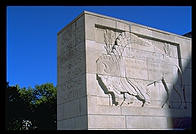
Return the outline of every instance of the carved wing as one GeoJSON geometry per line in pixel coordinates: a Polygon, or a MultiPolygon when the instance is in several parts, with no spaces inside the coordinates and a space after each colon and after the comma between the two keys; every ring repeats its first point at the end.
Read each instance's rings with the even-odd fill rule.
{"type": "Polygon", "coordinates": [[[126,47],[130,46],[130,34],[127,32],[123,32],[119,34],[115,40],[115,41],[112,52],[115,54],[113,55],[117,55],[122,56],[124,51],[126,47]]]}
{"type": "Polygon", "coordinates": [[[113,45],[114,45],[115,39],[115,35],[114,31],[107,29],[104,31],[104,37],[105,47],[107,54],[111,54],[113,45]]]}

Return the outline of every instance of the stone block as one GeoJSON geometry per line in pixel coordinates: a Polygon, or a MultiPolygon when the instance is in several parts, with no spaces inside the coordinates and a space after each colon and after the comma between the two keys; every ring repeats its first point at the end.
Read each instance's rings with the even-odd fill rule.
{"type": "Polygon", "coordinates": [[[181,44],[180,46],[181,58],[188,59],[192,58],[191,57],[192,52],[190,51],[192,51],[190,47],[190,45],[186,44],[181,44]]]}
{"type": "Polygon", "coordinates": [[[148,78],[146,79],[151,80],[160,80],[162,75],[161,64],[160,62],[156,63],[158,62],[149,62],[149,60],[147,60],[147,67],[148,69],[147,70],[148,78]]]}
{"type": "Polygon", "coordinates": [[[88,106],[87,108],[87,97],[86,96],[79,99],[79,101],[80,105],[79,103],[80,113],[81,116],[87,115],[88,111],[87,113],[88,108],[87,110],[88,106]]]}
{"type": "Polygon", "coordinates": [[[168,110],[164,108],[164,109],[159,108],[161,107],[136,107],[132,106],[134,107],[121,107],[122,113],[122,115],[129,116],[166,116],[164,117],[169,116],[169,114],[168,110]]]}
{"type": "Polygon", "coordinates": [[[83,130],[87,129],[87,116],[79,116],[77,117],[68,119],[63,121],[63,129],[61,130],[83,130]]]}
{"type": "Polygon", "coordinates": [[[129,47],[128,49],[130,50],[129,55],[125,57],[141,60],[145,60],[149,57],[152,56],[153,53],[148,51],[141,50],[136,48],[129,47]]]}
{"type": "Polygon", "coordinates": [[[61,86],[63,87],[60,90],[59,88],[60,92],[59,97],[61,97],[63,101],[63,103],[74,99],[78,99],[78,98],[86,95],[86,91],[85,89],[86,87],[84,79],[85,79],[85,74],[81,74],[83,75],[78,76],[78,78],[75,78],[68,81],[64,81],[61,86]]]}
{"type": "Polygon", "coordinates": [[[186,100],[188,102],[192,102],[192,85],[188,86],[185,86],[185,90],[186,100]]]}
{"type": "Polygon", "coordinates": [[[95,40],[95,27],[96,17],[91,15],[86,14],[85,17],[85,40],[95,40]]]}
{"type": "Polygon", "coordinates": [[[173,34],[167,33],[163,31],[155,29],[150,28],[150,30],[152,33],[151,32],[152,37],[157,39],[160,40],[168,42],[174,42],[175,40],[175,36],[173,34]]]}
{"type": "Polygon", "coordinates": [[[181,58],[182,65],[183,71],[186,67],[188,69],[192,69],[192,58],[187,59],[183,59],[181,58]]]}
{"type": "Polygon", "coordinates": [[[164,129],[168,128],[167,121],[167,117],[154,117],[148,116],[150,117],[142,116],[126,116],[126,122],[127,128],[138,129],[164,129]]]}
{"type": "Polygon", "coordinates": [[[97,17],[96,15],[96,21],[94,23],[98,25],[101,25],[102,26],[111,28],[116,29],[116,21],[113,19],[112,19],[105,17],[97,17]]]}
{"type": "Polygon", "coordinates": [[[177,58],[175,59],[179,58],[178,53],[178,45],[172,45],[171,43],[170,48],[169,56],[173,58],[177,58]]]}
{"type": "Polygon", "coordinates": [[[94,52],[90,51],[87,52],[88,54],[86,58],[86,71],[87,73],[91,73],[95,74],[97,71],[97,67],[96,60],[94,59],[98,59],[102,54],[100,51],[96,51],[96,49],[94,52]]]}
{"type": "Polygon", "coordinates": [[[98,87],[96,79],[96,74],[86,74],[87,76],[86,80],[87,79],[86,83],[87,87],[87,95],[98,95],[98,90],[97,92],[98,88],[98,87]]]}
{"type": "Polygon", "coordinates": [[[113,104],[112,103],[112,99],[110,94],[106,94],[108,95],[104,94],[101,96],[96,97],[98,98],[97,101],[97,105],[108,106],[112,106],[113,104]],[[103,98],[103,96],[104,96],[104,97],[103,98]]]}
{"type": "Polygon", "coordinates": [[[125,128],[125,118],[124,116],[120,116],[104,115],[89,115],[88,124],[89,129],[105,129],[109,128],[112,129],[125,128]]]}
{"type": "Polygon", "coordinates": [[[147,80],[148,80],[148,77],[147,66],[146,62],[142,60],[138,60],[130,58],[126,58],[125,60],[125,64],[126,68],[127,77],[132,78],[147,80]]]}
{"type": "Polygon", "coordinates": [[[173,109],[168,109],[169,117],[179,117],[177,118],[182,117],[191,117],[192,113],[191,109],[183,109],[171,108],[173,109]]]}
{"type": "Polygon", "coordinates": [[[149,27],[137,25],[132,24],[131,27],[131,32],[134,33],[142,35],[145,35],[151,37],[152,35],[152,31],[147,28],[149,27]]]}
{"type": "Polygon", "coordinates": [[[62,130],[72,130],[76,129],[75,125],[75,121],[74,118],[70,118],[70,119],[63,120],[63,126],[62,130]]]}
{"type": "Polygon", "coordinates": [[[188,129],[193,129],[191,128],[192,126],[192,118],[186,118],[182,117],[180,118],[171,118],[172,126],[173,129],[181,130],[188,129]]]}
{"type": "Polygon", "coordinates": [[[105,53],[106,53],[105,50],[104,45],[100,43],[96,43],[95,41],[86,40],[86,71],[87,73],[91,73],[95,74],[97,71],[97,66],[96,62],[101,55],[105,53]]]}
{"type": "Polygon", "coordinates": [[[96,27],[95,37],[95,41],[98,43],[100,43],[104,44],[105,43],[104,38],[104,29],[96,27]]]}
{"type": "Polygon", "coordinates": [[[77,100],[73,100],[63,104],[63,119],[65,120],[66,119],[75,117],[80,115],[81,114],[80,105],[79,99],[75,99],[77,100]]]}
{"type": "Polygon", "coordinates": [[[73,127],[77,130],[86,130],[88,128],[88,124],[87,126],[88,122],[87,115],[83,115],[85,116],[80,116],[75,119],[75,127],[73,127]]]}
{"type": "Polygon", "coordinates": [[[85,29],[85,26],[84,28],[85,23],[84,16],[81,16],[75,23],[75,45],[76,47],[79,46],[79,45],[84,43],[85,41],[85,31],[84,33],[85,29]]]}
{"type": "MultiPolygon", "coordinates": [[[[145,106],[149,108],[161,108],[162,106],[165,102],[165,98],[163,98],[159,97],[159,100],[150,100],[150,104],[146,105],[145,106]]],[[[164,108],[167,108],[168,106],[166,103],[164,106],[164,108]]]]}
{"type": "Polygon", "coordinates": [[[188,69],[188,68],[183,71],[183,76],[184,84],[187,85],[192,85],[192,69],[188,69]]]}
{"type": "Polygon", "coordinates": [[[57,120],[62,120],[63,119],[63,115],[64,111],[63,112],[64,108],[63,110],[63,104],[56,104],[58,105],[57,108],[57,113],[60,113],[58,114],[57,115],[57,120]]]}
{"type": "Polygon", "coordinates": [[[175,38],[175,42],[179,44],[180,52],[180,54],[181,58],[186,59],[187,59],[191,58],[192,52],[192,40],[187,38],[183,37],[176,36],[175,38]]]}
{"type": "Polygon", "coordinates": [[[147,87],[149,91],[150,99],[152,101],[157,100],[161,100],[161,96],[160,98],[159,94],[160,96],[159,91],[157,87],[159,87],[157,85],[159,84],[153,85],[155,84],[152,84],[148,86],[147,87]]]}
{"type": "Polygon", "coordinates": [[[130,30],[130,25],[129,24],[118,21],[116,21],[116,26],[117,24],[116,28],[120,30],[129,32],[130,30]]]}
{"type": "MultiPolygon", "coordinates": [[[[111,105],[110,106],[106,105],[108,106],[101,105],[97,105],[93,112],[91,111],[90,110],[89,114],[93,113],[92,114],[107,115],[121,115],[121,108],[119,107],[115,107],[111,105]]],[[[97,100],[99,99],[98,97],[97,100]]]]}
{"type": "Polygon", "coordinates": [[[96,111],[97,100],[97,96],[96,96],[90,95],[92,96],[87,96],[87,106],[88,114],[92,114],[95,110],[96,111]]]}
{"type": "Polygon", "coordinates": [[[57,105],[64,103],[63,102],[63,97],[61,93],[59,92],[62,92],[58,90],[60,90],[62,86],[60,87],[59,83],[57,86],[58,86],[57,89],[57,105]]]}
{"type": "Polygon", "coordinates": [[[63,120],[57,120],[57,130],[63,130],[64,128],[63,124],[63,120]]]}

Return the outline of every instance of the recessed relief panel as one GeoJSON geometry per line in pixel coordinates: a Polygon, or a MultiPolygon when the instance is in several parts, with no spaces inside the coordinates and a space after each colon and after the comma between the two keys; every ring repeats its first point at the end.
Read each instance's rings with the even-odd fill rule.
{"type": "Polygon", "coordinates": [[[131,106],[153,106],[162,108],[167,105],[169,108],[173,108],[172,102],[172,98],[170,98],[170,94],[171,90],[175,90],[176,94],[178,97],[177,103],[179,104],[177,108],[182,108],[186,106],[185,98],[185,94],[183,94],[183,86],[182,71],[179,62],[178,49],[178,45],[166,42],[145,38],[133,33],[114,30],[115,29],[103,28],[96,28],[97,38],[102,39],[101,41],[104,45],[104,50],[100,56],[96,60],[96,79],[99,86],[99,90],[103,90],[104,93],[109,96],[111,96],[107,98],[111,99],[112,105],[117,106],[124,106],[122,105],[131,106]],[[180,83],[176,86],[177,79],[180,79],[180,83]],[[162,89],[159,87],[163,87],[162,89]]]}

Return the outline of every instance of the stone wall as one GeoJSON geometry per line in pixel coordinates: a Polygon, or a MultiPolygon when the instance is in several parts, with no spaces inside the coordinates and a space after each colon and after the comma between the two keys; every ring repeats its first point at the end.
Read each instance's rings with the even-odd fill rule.
{"type": "Polygon", "coordinates": [[[64,129],[162,129],[185,128],[190,127],[191,121],[192,97],[191,99],[192,83],[192,78],[191,73],[192,69],[191,58],[192,43],[190,38],[185,37],[148,27],[125,21],[85,11],[83,13],[62,30],[58,34],[58,89],[57,125],[59,130],[64,129]]]}
{"type": "Polygon", "coordinates": [[[77,18],[62,30],[58,33],[58,45],[57,49],[58,53],[57,59],[58,63],[57,68],[57,121],[57,128],[58,130],[67,129],[87,129],[87,115],[86,98],[86,94],[85,65],[85,54],[84,21],[84,16],[80,16],[77,18]]]}

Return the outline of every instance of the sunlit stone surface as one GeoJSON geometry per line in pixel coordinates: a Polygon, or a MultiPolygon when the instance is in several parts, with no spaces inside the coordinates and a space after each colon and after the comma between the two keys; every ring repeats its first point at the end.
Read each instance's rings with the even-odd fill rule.
{"type": "Polygon", "coordinates": [[[192,42],[190,38],[174,34],[148,27],[125,21],[93,13],[85,11],[58,33],[58,59],[57,98],[57,130],[78,129],[168,129],[182,129],[191,128],[192,108],[192,73],[191,75],[192,67],[191,55],[192,51],[192,42]]]}

